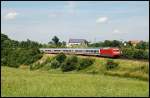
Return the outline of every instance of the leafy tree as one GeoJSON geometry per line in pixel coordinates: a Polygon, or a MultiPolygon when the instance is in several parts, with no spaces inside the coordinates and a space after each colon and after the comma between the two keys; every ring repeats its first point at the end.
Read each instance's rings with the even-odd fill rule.
{"type": "Polygon", "coordinates": [[[75,70],[77,68],[78,60],[77,56],[71,56],[67,58],[63,64],[62,62],[61,69],[63,72],[75,70]]]}
{"type": "Polygon", "coordinates": [[[34,62],[42,57],[42,55],[39,50],[38,47],[40,47],[40,44],[36,42],[32,41],[29,40],[20,42],[13,40],[9,39],[7,35],[1,34],[1,39],[2,37],[1,42],[1,65],[4,66],[18,67],[22,64],[28,64],[28,65],[34,62]]]}
{"type": "Polygon", "coordinates": [[[104,46],[108,47],[112,46],[112,42],[108,40],[105,40],[103,44],[104,46]]]}
{"type": "Polygon", "coordinates": [[[56,36],[55,35],[52,39],[53,43],[56,45],[58,45],[59,41],[59,38],[56,36]]]}
{"type": "Polygon", "coordinates": [[[114,40],[112,42],[112,47],[120,47],[121,43],[120,41],[114,40]]]}
{"type": "Polygon", "coordinates": [[[56,55],[55,59],[60,63],[64,62],[66,58],[66,55],[63,53],[59,53],[61,54],[56,55]]]}
{"type": "Polygon", "coordinates": [[[149,48],[149,43],[147,42],[142,41],[136,45],[136,48],[139,49],[144,49],[144,50],[149,48]]]}

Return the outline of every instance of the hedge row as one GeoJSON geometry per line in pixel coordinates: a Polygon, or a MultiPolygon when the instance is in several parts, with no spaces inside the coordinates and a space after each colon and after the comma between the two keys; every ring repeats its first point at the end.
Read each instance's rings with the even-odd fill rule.
{"type": "Polygon", "coordinates": [[[17,48],[15,49],[7,49],[3,50],[2,55],[1,61],[1,65],[4,66],[16,67],[16,68],[23,64],[24,65],[29,65],[41,58],[43,56],[38,49],[22,49],[17,48]]]}
{"type": "Polygon", "coordinates": [[[126,48],[122,49],[122,56],[126,58],[133,59],[133,58],[138,59],[149,59],[149,51],[147,50],[138,49],[130,48],[126,48]]]}
{"type": "Polygon", "coordinates": [[[36,69],[40,68],[44,65],[45,67],[45,64],[48,69],[50,68],[55,69],[59,68],[64,72],[76,70],[80,70],[85,68],[93,64],[94,60],[95,59],[85,58],[80,58],[74,55],[68,56],[64,55],[66,54],[61,53],[57,55],[51,59],[47,59],[46,62],[45,62],[42,64],[35,64],[31,65],[31,69],[36,69]]]}

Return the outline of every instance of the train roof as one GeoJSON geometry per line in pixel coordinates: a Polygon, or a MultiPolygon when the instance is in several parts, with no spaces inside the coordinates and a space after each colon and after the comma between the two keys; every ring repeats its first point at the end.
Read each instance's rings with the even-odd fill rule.
{"type": "Polygon", "coordinates": [[[98,48],[41,48],[38,50],[93,50],[106,49],[120,49],[116,47],[100,47],[98,48]]]}
{"type": "Polygon", "coordinates": [[[53,50],[71,50],[69,49],[76,50],[92,50],[90,49],[95,50],[101,49],[99,48],[40,48],[40,50],[50,50],[48,49],[53,50]]]}

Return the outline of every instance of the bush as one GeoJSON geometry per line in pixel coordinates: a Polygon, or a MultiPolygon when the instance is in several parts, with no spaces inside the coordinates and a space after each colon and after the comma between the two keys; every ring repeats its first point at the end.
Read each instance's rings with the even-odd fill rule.
{"type": "Polygon", "coordinates": [[[78,62],[78,58],[75,56],[71,56],[69,57],[68,57],[64,63],[62,63],[61,69],[63,72],[75,70],[77,68],[78,62]]]}
{"type": "Polygon", "coordinates": [[[51,68],[55,68],[53,69],[59,68],[61,64],[55,59],[52,61],[51,62],[51,68]]]}
{"type": "Polygon", "coordinates": [[[149,61],[149,51],[144,51],[143,56],[144,59],[148,59],[149,61]]]}
{"type": "Polygon", "coordinates": [[[64,62],[66,58],[66,55],[63,53],[59,53],[61,54],[56,55],[55,59],[60,63],[64,62]]]}
{"type": "Polygon", "coordinates": [[[76,69],[76,66],[70,63],[62,63],[61,70],[64,72],[71,71],[76,69]]]}
{"type": "Polygon", "coordinates": [[[80,60],[79,58],[79,63],[78,70],[80,70],[86,68],[91,65],[93,64],[94,60],[95,59],[85,58],[81,58],[80,60]]]}
{"type": "Polygon", "coordinates": [[[144,54],[143,50],[135,50],[134,53],[133,57],[138,59],[142,59],[144,55],[144,54]]]}
{"type": "Polygon", "coordinates": [[[149,59],[149,51],[144,50],[140,49],[129,48],[126,48],[122,49],[122,56],[126,58],[133,59],[131,58],[140,59],[149,59]]]}
{"type": "Polygon", "coordinates": [[[140,49],[136,49],[135,48],[133,57],[137,59],[148,59],[149,58],[149,54],[148,51],[140,49]]]}
{"type": "Polygon", "coordinates": [[[106,69],[109,69],[107,70],[115,68],[118,66],[118,63],[114,62],[114,60],[110,59],[108,59],[106,63],[106,69]]]}
{"type": "Polygon", "coordinates": [[[131,48],[126,48],[122,49],[122,56],[126,58],[131,58],[129,59],[133,58],[134,52],[135,51],[131,48]]]}

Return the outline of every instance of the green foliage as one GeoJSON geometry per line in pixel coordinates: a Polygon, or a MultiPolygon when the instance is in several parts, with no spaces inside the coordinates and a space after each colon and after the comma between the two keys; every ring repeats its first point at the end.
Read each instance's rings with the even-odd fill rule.
{"type": "Polygon", "coordinates": [[[77,56],[71,56],[67,57],[67,58],[64,63],[62,63],[61,69],[63,72],[75,70],[77,67],[76,67],[78,63],[78,59],[77,56]]]}
{"type": "Polygon", "coordinates": [[[49,63],[56,58],[52,57],[54,58],[48,57],[45,61],[44,63],[47,64],[45,63],[49,63]]]}
{"type": "Polygon", "coordinates": [[[37,63],[30,64],[30,70],[36,70],[41,68],[45,65],[44,64],[40,64],[39,62],[37,63]]]}
{"type": "Polygon", "coordinates": [[[145,50],[138,49],[132,48],[123,48],[122,51],[122,56],[126,58],[130,58],[133,59],[131,58],[140,59],[149,59],[149,51],[145,50]]]}
{"type": "MultiPolygon", "coordinates": [[[[59,54],[58,54],[55,56],[50,58],[49,56],[43,63],[42,61],[42,65],[44,65],[43,67],[48,70],[51,68],[53,69],[60,68],[63,72],[75,70],[80,70],[84,69],[93,64],[94,60],[95,59],[85,58],[78,58],[77,56],[73,55],[67,57],[65,54],[61,53],[59,54]]],[[[36,66],[36,65],[39,66],[39,64],[35,64],[34,66],[36,66]]],[[[36,67],[34,68],[37,69],[36,67]]]]}
{"type": "Polygon", "coordinates": [[[59,41],[59,38],[56,36],[55,35],[52,39],[53,43],[56,45],[58,45],[59,41]]]}
{"type": "Polygon", "coordinates": [[[56,55],[55,59],[60,63],[64,62],[66,58],[66,55],[64,53],[60,53],[56,55]]]}
{"type": "Polygon", "coordinates": [[[143,49],[144,50],[149,48],[149,43],[147,42],[142,41],[136,45],[136,48],[139,49],[143,49]]]}
{"type": "Polygon", "coordinates": [[[117,40],[111,40],[113,41],[107,40],[103,41],[105,42],[101,42],[90,44],[89,43],[89,47],[119,47],[123,44],[119,41],[117,40]]]}
{"type": "Polygon", "coordinates": [[[61,48],[65,48],[66,46],[66,42],[64,41],[60,42],[58,37],[56,36],[55,35],[49,43],[48,41],[48,45],[45,45],[44,43],[43,47],[46,48],[59,48],[57,47],[61,48]]]}
{"type": "Polygon", "coordinates": [[[115,68],[119,65],[118,64],[116,61],[115,63],[113,59],[107,59],[106,65],[105,65],[107,70],[115,68]]]}
{"type": "Polygon", "coordinates": [[[38,47],[40,47],[40,44],[37,43],[29,40],[20,42],[12,40],[7,37],[7,35],[1,34],[1,48],[2,46],[1,51],[1,62],[2,60],[1,65],[3,66],[18,67],[22,64],[26,64],[28,65],[34,62],[42,57],[42,55],[39,50],[38,47]]]}
{"type": "Polygon", "coordinates": [[[56,60],[54,59],[55,60],[51,61],[51,68],[55,69],[60,67],[61,64],[56,60]]]}
{"type": "Polygon", "coordinates": [[[114,40],[112,42],[112,47],[120,47],[121,43],[120,41],[114,40]]]}
{"type": "Polygon", "coordinates": [[[132,48],[124,48],[120,51],[122,51],[122,56],[126,58],[131,58],[129,59],[133,58],[134,54],[134,49],[132,48]]]}
{"type": "Polygon", "coordinates": [[[64,72],[71,71],[76,69],[76,65],[75,65],[71,63],[69,63],[69,61],[64,62],[66,63],[62,63],[61,70],[64,72]]]}
{"type": "Polygon", "coordinates": [[[26,69],[18,69],[6,67],[1,67],[1,96],[4,97],[8,97],[12,96],[19,97],[38,97],[36,96],[42,97],[46,97],[44,96],[51,97],[63,97],[61,96],[68,97],[82,97],[80,96],[89,97],[87,96],[100,97],[106,96],[113,97],[139,97],[143,96],[144,97],[148,97],[149,95],[149,81],[142,81],[137,79],[117,77],[113,76],[109,76],[101,74],[94,75],[88,74],[84,74],[80,73],[78,74],[74,73],[70,74],[68,73],[64,74],[60,73],[50,74],[50,72],[44,71],[38,70],[40,71],[30,71],[26,69]]]}
{"type": "Polygon", "coordinates": [[[79,65],[77,69],[79,70],[84,69],[93,64],[94,60],[95,59],[87,58],[80,58],[78,62],[79,62],[79,65]]]}

